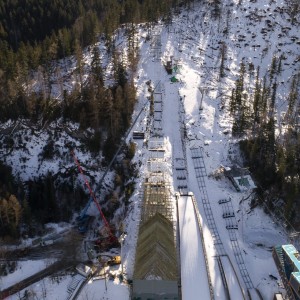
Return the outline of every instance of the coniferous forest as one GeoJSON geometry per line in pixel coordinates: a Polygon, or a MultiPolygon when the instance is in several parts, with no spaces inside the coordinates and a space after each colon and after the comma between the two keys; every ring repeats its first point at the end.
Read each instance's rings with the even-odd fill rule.
{"type": "Polygon", "coordinates": [[[284,215],[287,220],[293,221],[298,213],[296,208],[300,198],[300,182],[299,178],[300,172],[300,125],[299,94],[300,78],[299,74],[292,79],[289,89],[290,91],[287,98],[287,113],[278,121],[275,115],[275,102],[278,79],[281,73],[281,65],[285,59],[284,54],[278,57],[273,57],[269,72],[260,81],[259,77],[260,69],[254,70],[252,65],[241,64],[239,78],[236,80],[235,87],[232,91],[230,111],[233,117],[233,123],[232,134],[236,137],[241,138],[240,147],[245,159],[245,164],[253,174],[259,185],[259,193],[261,201],[266,201],[267,205],[272,209],[275,202],[279,199],[285,199],[285,204],[283,210],[284,215]],[[243,93],[244,89],[244,78],[247,74],[253,77],[255,82],[254,94],[243,93]],[[280,131],[280,135],[275,134],[276,129],[280,131]]]}
{"type": "MultiPolygon", "coordinates": [[[[80,141],[93,153],[102,152],[108,163],[111,159],[119,144],[120,139],[129,127],[136,98],[136,93],[131,74],[133,73],[138,61],[138,52],[131,41],[134,33],[134,24],[141,22],[156,22],[160,17],[168,21],[172,10],[177,4],[177,0],[162,1],[142,0],[118,1],[120,0],[66,1],[40,1],[34,0],[18,1],[2,0],[0,6],[0,122],[21,120],[34,130],[45,128],[52,122],[57,120],[61,123],[76,122],[80,124],[80,131],[92,128],[92,134],[85,135],[80,141]],[[55,62],[71,56],[75,57],[78,82],[72,91],[62,90],[62,101],[58,102],[51,98],[51,88],[53,75],[62,72],[55,62]],[[92,58],[88,78],[83,80],[84,67],[83,62],[83,52],[86,47],[94,44],[100,37],[105,43],[107,51],[113,63],[113,84],[106,86],[99,48],[95,46],[90,49],[92,58]],[[114,31],[125,23],[129,46],[129,65],[125,65],[114,46],[114,31]],[[35,77],[37,73],[42,88],[28,89],[35,77]]],[[[74,209],[78,210],[88,199],[81,186],[74,186],[73,178],[77,173],[76,168],[69,170],[71,178],[65,179],[59,174],[51,174],[24,183],[13,177],[11,168],[1,164],[0,169],[0,198],[0,214],[1,226],[0,235],[18,237],[20,224],[25,224],[29,234],[38,232],[39,225],[48,222],[68,221],[74,209]]],[[[122,185],[121,192],[125,192],[125,201],[132,192],[131,183],[124,185],[124,172],[121,165],[117,170],[116,186],[122,185]]],[[[54,144],[55,136],[52,137],[42,151],[42,159],[53,159],[58,152],[54,144]]],[[[107,215],[112,214],[111,210],[116,206],[117,201],[112,201],[105,207],[107,215]]],[[[7,135],[4,140],[6,146],[14,146],[14,140],[7,135]]],[[[180,5],[189,5],[191,1],[186,1],[180,5]]],[[[130,175],[134,173],[133,166],[130,175]]]]}

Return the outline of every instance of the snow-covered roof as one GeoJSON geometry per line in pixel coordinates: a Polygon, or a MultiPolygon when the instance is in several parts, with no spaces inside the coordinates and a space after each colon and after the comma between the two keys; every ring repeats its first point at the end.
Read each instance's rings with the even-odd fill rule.
{"type": "Polygon", "coordinates": [[[233,177],[233,179],[237,186],[239,190],[246,190],[253,189],[257,187],[254,183],[250,175],[247,175],[243,176],[233,177]]]}
{"type": "Polygon", "coordinates": [[[245,168],[241,168],[236,166],[233,166],[229,168],[225,168],[225,173],[231,180],[238,191],[243,191],[253,189],[257,187],[254,182],[250,174],[249,170],[245,168]]]}

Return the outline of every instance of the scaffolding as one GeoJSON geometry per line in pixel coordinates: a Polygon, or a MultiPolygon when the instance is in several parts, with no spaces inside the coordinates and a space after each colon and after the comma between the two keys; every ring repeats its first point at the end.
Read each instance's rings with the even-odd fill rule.
{"type": "Polygon", "coordinates": [[[177,280],[177,260],[174,240],[173,227],[173,223],[161,214],[157,213],[140,225],[139,238],[135,264],[134,279],[145,280],[177,280]]]}
{"type": "Polygon", "coordinates": [[[156,27],[152,30],[151,45],[151,53],[153,56],[154,61],[159,61],[161,57],[162,52],[161,47],[162,47],[161,36],[161,29],[160,27],[156,27]]]}
{"type": "Polygon", "coordinates": [[[164,88],[163,84],[159,81],[159,82],[155,84],[155,88],[153,94],[153,122],[151,134],[152,136],[161,137],[163,136],[163,127],[162,123],[163,115],[163,92],[164,88]]]}
{"type": "MultiPolygon", "coordinates": [[[[147,168],[148,172],[143,185],[143,199],[141,207],[141,212],[138,237],[136,251],[132,291],[132,299],[162,299],[162,294],[165,299],[178,299],[179,290],[178,287],[178,273],[177,254],[175,244],[176,237],[175,224],[173,218],[173,206],[171,196],[171,187],[168,177],[168,165],[165,158],[165,144],[163,130],[163,109],[164,87],[161,81],[156,82],[151,96],[150,109],[150,120],[149,124],[150,132],[150,138],[148,142],[148,155],[147,168]]],[[[153,61],[159,61],[161,57],[161,28],[157,27],[151,33],[151,53],[153,56],[153,61]]]]}
{"type": "Polygon", "coordinates": [[[165,146],[163,138],[151,138],[148,143],[149,157],[147,164],[148,173],[144,183],[144,188],[142,209],[141,216],[141,224],[146,221],[157,213],[161,214],[173,223],[173,208],[171,200],[171,187],[166,175],[167,173],[168,167],[164,157],[165,153],[165,146]]]}
{"type": "Polygon", "coordinates": [[[138,299],[143,295],[152,298],[153,295],[159,295],[170,283],[172,287],[170,293],[172,297],[166,299],[178,299],[178,290],[177,281],[178,277],[177,254],[175,244],[175,236],[173,214],[173,207],[171,199],[171,187],[167,177],[167,164],[164,157],[165,147],[163,138],[151,138],[148,143],[149,157],[147,164],[148,173],[143,186],[143,203],[142,203],[138,237],[133,278],[133,299],[138,299]],[[153,290],[149,294],[149,286],[153,286],[153,290]]]}
{"type": "Polygon", "coordinates": [[[149,219],[159,213],[161,214],[170,221],[173,222],[173,210],[171,201],[170,196],[170,183],[166,182],[164,177],[164,173],[153,173],[147,180],[144,184],[144,202],[142,206],[141,224],[145,223],[149,219]]]}
{"type": "Polygon", "coordinates": [[[156,173],[156,174],[165,173],[167,169],[167,165],[166,164],[161,162],[161,159],[152,159],[147,162],[147,168],[148,172],[153,173],[153,174],[156,173]]]}

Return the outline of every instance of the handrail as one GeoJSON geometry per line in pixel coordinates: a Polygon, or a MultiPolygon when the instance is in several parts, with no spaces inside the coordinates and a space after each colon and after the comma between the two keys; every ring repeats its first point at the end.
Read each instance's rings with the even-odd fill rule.
{"type": "Polygon", "coordinates": [[[201,238],[203,251],[205,262],[207,275],[210,293],[210,298],[213,300],[214,298],[214,294],[212,282],[209,269],[208,260],[205,246],[205,242],[204,240],[202,227],[200,217],[198,206],[196,201],[194,195],[190,195],[192,200],[195,212],[196,215],[201,238]]]}

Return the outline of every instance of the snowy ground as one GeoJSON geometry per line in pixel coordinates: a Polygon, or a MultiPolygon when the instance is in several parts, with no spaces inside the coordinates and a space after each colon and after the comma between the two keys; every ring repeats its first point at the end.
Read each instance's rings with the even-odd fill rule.
{"type": "Polygon", "coordinates": [[[205,299],[209,299],[210,297],[207,274],[206,273],[206,269],[202,247],[201,239],[196,239],[196,237],[200,235],[196,217],[191,199],[185,196],[186,197],[180,197],[178,201],[180,235],[181,266],[182,286],[182,295],[183,299],[198,299],[200,294],[205,299]],[[199,243],[191,242],[195,239],[199,243]]]}
{"type": "MultiPolygon", "coordinates": [[[[260,66],[261,74],[265,74],[269,68],[273,55],[277,55],[281,51],[272,40],[280,42],[275,36],[279,34],[280,28],[288,25],[286,15],[273,12],[277,6],[284,4],[275,0],[271,5],[259,3],[245,3],[240,7],[231,11],[234,17],[230,27],[228,37],[224,37],[220,32],[224,27],[222,23],[207,22],[207,13],[202,9],[202,18],[199,12],[199,7],[195,7],[195,11],[180,15],[174,23],[174,32],[169,34],[165,28],[162,29],[162,45],[163,59],[167,60],[172,55],[174,60],[179,60],[180,70],[176,76],[181,83],[171,84],[170,77],[161,66],[142,55],[142,68],[139,72],[139,86],[150,78],[154,83],[160,80],[165,89],[164,96],[164,103],[163,126],[166,140],[171,144],[171,155],[173,159],[182,156],[179,128],[178,103],[180,95],[184,100],[185,118],[188,140],[185,148],[200,146],[204,147],[206,156],[205,160],[206,170],[209,175],[216,171],[221,165],[230,165],[234,162],[240,163],[236,142],[225,129],[231,129],[231,120],[228,112],[220,107],[226,103],[242,60],[246,63],[252,62],[255,67],[260,66]],[[267,37],[259,33],[264,26],[263,22],[248,21],[243,12],[245,10],[250,14],[261,13],[262,19],[267,18],[274,14],[277,22],[267,37]],[[228,69],[226,78],[219,81],[218,77],[220,60],[220,50],[217,42],[221,40],[227,43],[228,55],[227,63],[228,69]],[[206,87],[208,92],[203,95],[203,110],[199,112],[202,85],[206,87]],[[251,44],[246,46],[237,42],[238,35],[245,35],[245,44],[251,44]],[[265,49],[262,56],[259,47],[265,49]]],[[[228,231],[225,227],[225,221],[222,217],[222,210],[217,201],[224,198],[231,198],[238,224],[237,234],[244,261],[254,286],[260,291],[264,299],[272,299],[274,292],[281,290],[281,284],[268,275],[279,276],[271,255],[271,249],[274,245],[287,243],[288,239],[280,228],[265,214],[261,208],[257,208],[251,211],[249,206],[251,197],[244,201],[251,192],[245,192],[241,193],[237,192],[228,180],[222,176],[218,181],[210,177],[206,179],[207,191],[219,232],[226,250],[238,275],[238,268],[230,244],[228,231]]],[[[291,32],[281,38],[288,52],[292,54],[284,66],[276,106],[282,110],[286,109],[284,103],[289,83],[289,78],[296,72],[299,65],[292,64],[300,47],[294,43],[288,42],[290,35],[296,34],[295,29],[291,27],[291,32]]],[[[201,199],[192,165],[190,153],[187,149],[189,179],[188,185],[190,189],[196,196],[201,212],[201,199]]],[[[211,257],[216,255],[209,242],[211,237],[203,216],[203,227],[207,251],[211,257]]],[[[251,91],[253,82],[248,77],[248,90],[251,91]]],[[[150,50],[143,45],[142,54],[150,50]]],[[[191,239],[189,246],[196,247],[191,239]]],[[[239,281],[243,284],[240,277],[239,281]]]]}
{"type": "Polygon", "coordinates": [[[49,259],[47,260],[38,260],[30,261],[32,260],[25,261],[21,261],[17,262],[17,266],[15,272],[11,273],[6,276],[1,276],[0,279],[0,286],[1,290],[13,285],[26,278],[42,270],[46,267],[53,263],[53,260],[49,259]]]}
{"type": "MultiPolygon", "coordinates": [[[[170,31],[162,26],[162,57],[165,62],[171,56],[179,62],[179,71],[176,75],[180,82],[172,84],[161,62],[153,62],[150,52],[150,43],[144,40],[145,33],[141,28],[140,33],[141,57],[136,80],[139,99],[135,116],[146,103],[148,94],[146,83],[149,79],[154,83],[160,80],[164,87],[163,127],[167,149],[167,156],[173,159],[183,156],[180,133],[179,114],[179,98],[182,97],[185,111],[184,119],[187,131],[186,146],[189,190],[194,193],[200,209],[203,231],[212,280],[217,290],[220,282],[214,257],[215,251],[203,211],[200,194],[194,172],[190,151],[191,147],[204,147],[206,171],[210,175],[222,165],[226,166],[239,161],[240,156],[236,146],[236,142],[227,131],[231,129],[231,119],[226,108],[221,109],[227,102],[238,73],[241,61],[254,64],[255,70],[259,65],[262,78],[270,66],[273,55],[288,53],[281,72],[276,105],[278,116],[286,109],[285,101],[291,78],[299,69],[299,62],[295,62],[299,49],[299,45],[291,41],[291,37],[298,35],[295,27],[290,26],[287,13],[275,12],[276,7],[282,7],[285,2],[279,0],[266,3],[245,1],[239,6],[226,6],[219,22],[211,21],[207,6],[196,6],[189,11],[184,12],[176,17],[170,31]],[[219,81],[220,53],[220,41],[227,45],[226,77],[219,81]],[[268,30],[266,35],[262,32],[267,20],[273,24],[268,30]],[[228,34],[222,34],[224,27],[228,27],[228,34]],[[199,111],[200,102],[203,95],[202,111],[199,111]],[[284,27],[291,27],[286,34],[284,27]],[[231,20],[227,26],[227,19],[231,20]]],[[[288,243],[288,239],[281,228],[276,226],[260,207],[250,211],[249,205],[251,197],[244,201],[251,192],[247,191],[241,193],[237,192],[228,180],[222,176],[217,180],[210,176],[206,180],[207,191],[216,224],[226,251],[238,275],[239,271],[229,240],[229,236],[218,200],[231,197],[238,224],[237,234],[244,261],[253,284],[261,292],[263,299],[271,300],[275,292],[281,291],[280,282],[273,279],[268,275],[279,277],[271,255],[271,249],[274,245],[288,243]]],[[[139,177],[126,220],[127,237],[124,242],[122,255],[126,277],[130,279],[133,273],[135,249],[142,185],[146,172],[147,149],[140,141],[137,146],[135,161],[140,164],[139,177]]],[[[107,291],[103,280],[87,284],[79,299],[94,299],[121,300],[129,298],[129,290],[127,286],[116,281],[107,283],[107,291]]],[[[45,280],[47,291],[46,299],[65,299],[67,295],[66,290],[71,279],[67,276],[57,283],[52,283],[49,279],[45,280]]],[[[133,130],[145,130],[149,106],[145,107],[133,130]]],[[[188,249],[199,247],[197,239],[184,240],[182,257],[186,257],[188,249]]],[[[246,80],[247,92],[253,91],[253,81],[249,76],[246,80]]],[[[171,177],[172,195],[175,203],[176,186],[171,177]]],[[[41,292],[41,282],[32,287],[37,294],[41,292]]],[[[191,274],[186,271],[181,274],[186,282],[191,274]]],[[[201,262],[195,257],[195,266],[201,262]]],[[[223,299],[222,293],[218,294],[218,299],[223,299]]],[[[40,147],[44,144],[37,143],[35,147],[40,147]]],[[[19,158],[17,153],[11,160],[19,158]]],[[[13,281],[17,281],[18,273],[14,273],[16,277],[13,281]]],[[[186,296],[184,300],[191,300],[190,296],[186,296]]],[[[198,295],[196,288],[192,291],[198,295]]],[[[241,297],[235,294],[234,299],[241,297]]],[[[232,278],[233,286],[236,279],[232,278]]],[[[32,166],[37,164],[32,160],[32,166]]],[[[19,299],[15,296],[10,299],[19,299]]],[[[169,172],[172,177],[171,168],[169,172]]]]}
{"type": "Polygon", "coordinates": [[[87,284],[78,298],[80,300],[104,300],[117,299],[115,300],[122,299],[129,299],[129,290],[127,286],[122,284],[120,284],[117,282],[109,281],[105,282],[105,280],[99,280],[87,284]]]}
{"type": "Polygon", "coordinates": [[[59,276],[57,279],[46,278],[36,283],[17,293],[7,298],[13,300],[18,300],[23,298],[26,289],[32,297],[31,299],[51,299],[56,300],[67,299],[68,295],[68,291],[67,290],[68,286],[71,281],[71,276],[59,276]]]}
{"type": "MultiPolygon", "coordinates": [[[[72,277],[68,275],[69,276],[60,276],[54,279],[47,278],[37,283],[30,286],[16,294],[8,298],[14,300],[19,300],[24,294],[25,290],[30,291],[34,299],[64,300],[68,298],[68,287],[72,281],[72,277]]],[[[112,281],[108,280],[105,283],[105,280],[99,280],[95,281],[90,281],[83,289],[80,294],[78,298],[80,300],[108,300],[113,299],[118,300],[129,299],[129,291],[127,286],[122,284],[117,284],[112,281]]]]}

